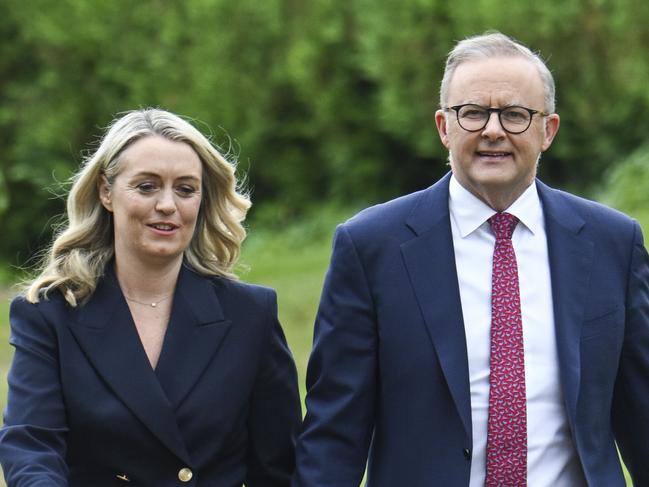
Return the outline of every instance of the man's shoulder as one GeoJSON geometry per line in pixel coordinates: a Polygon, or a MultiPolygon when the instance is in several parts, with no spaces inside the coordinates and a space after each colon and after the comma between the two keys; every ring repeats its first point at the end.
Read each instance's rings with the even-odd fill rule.
{"type": "Polygon", "coordinates": [[[371,206],[361,211],[349,219],[342,225],[353,233],[368,233],[378,234],[404,228],[410,222],[414,222],[421,218],[448,212],[448,177],[444,177],[431,186],[427,188],[395,198],[391,200],[371,206]]]}
{"type": "Polygon", "coordinates": [[[354,226],[371,225],[388,220],[403,222],[409,215],[427,189],[426,189],[397,197],[388,201],[373,205],[362,210],[347,220],[345,224],[349,226],[354,226]]]}
{"type": "Polygon", "coordinates": [[[569,211],[573,212],[587,224],[614,232],[619,231],[628,231],[637,224],[633,218],[618,210],[601,203],[560,189],[552,188],[541,183],[539,184],[540,194],[545,209],[553,212],[558,220],[569,211]]]}

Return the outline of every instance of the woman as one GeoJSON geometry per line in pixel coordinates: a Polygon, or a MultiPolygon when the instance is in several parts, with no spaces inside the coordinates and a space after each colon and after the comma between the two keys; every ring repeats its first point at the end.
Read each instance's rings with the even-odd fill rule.
{"type": "Polygon", "coordinates": [[[9,391],[4,426],[0,434],[0,458],[8,486],[221,486],[288,486],[293,466],[294,437],[301,420],[295,368],[277,317],[274,291],[238,282],[231,273],[246,233],[241,223],[250,204],[246,196],[237,193],[234,167],[189,122],[163,110],[147,109],[127,113],[112,124],[98,148],[75,177],[67,202],[68,225],[54,240],[41,273],[10,306],[11,342],[16,351],[8,377],[9,391]]]}

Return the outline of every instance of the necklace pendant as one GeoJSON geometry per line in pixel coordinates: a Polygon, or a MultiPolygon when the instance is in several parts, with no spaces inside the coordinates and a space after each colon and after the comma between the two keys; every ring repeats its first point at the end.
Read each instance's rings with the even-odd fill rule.
{"type": "Polygon", "coordinates": [[[155,308],[157,305],[157,303],[153,302],[151,303],[151,307],[155,308]]]}

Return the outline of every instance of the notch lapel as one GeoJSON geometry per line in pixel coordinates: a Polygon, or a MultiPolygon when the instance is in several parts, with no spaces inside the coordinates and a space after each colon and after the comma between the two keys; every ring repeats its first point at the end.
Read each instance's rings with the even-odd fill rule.
{"type": "Polygon", "coordinates": [[[450,178],[450,174],[423,193],[422,197],[408,219],[407,224],[417,236],[401,245],[402,255],[430,337],[452,397],[468,436],[472,436],[469,377],[466,341],[450,223],[448,204],[448,187],[450,178]]]}
{"type": "Polygon", "coordinates": [[[179,277],[171,316],[158,365],[155,372],[173,408],[176,409],[197,382],[202,373],[214,357],[231,327],[231,322],[225,319],[215,288],[210,279],[198,275],[183,265],[179,277]]]}
{"type": "Polygon", "coordinates": [[[574,210],[560,193],[537,181],[537,185],[542,202],[545,219],[551,279],[555,327],[562,383],[568,415],[573,432],[576,419],[577,405],[580,382],[580,338],[585,309],[586,294],[591,271],[594,252],[594,243],[580,232],[586,223],[574,210]]]}
{"type": "Polygon", "coordinates": [[[128,308],[115,277],[110,263],[94,294],[88,302],[76,310],[70,328],[84,353],[100,377],[105,381],[115,394],[153,434],[175,454],[187,464],[191,462],[170,404],[153,371],[145,353],[128,308]]]}

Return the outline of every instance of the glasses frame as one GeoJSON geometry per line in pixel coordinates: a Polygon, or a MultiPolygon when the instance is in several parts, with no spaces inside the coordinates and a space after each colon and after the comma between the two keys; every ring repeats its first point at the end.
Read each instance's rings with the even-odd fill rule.
{"type": "Polygon", "coordinates": [[[467,103],[443,108],[443,111],[448,112],[451,110],[455,111],[458,124],[463,130],[470,132],[477,132],[483,130],[489,122],[492,113],[497,113],[499,122],[504,131],[510,134],[517,135],[523,133],[528,130],[531,125],[534,115],[538,115],[542,117],[545,117],[551,114],[544,112],[517,105],[512,105],[500,108],[486,107],[472,103],[467,103]],[[468,106],[473,106],[486,111],[488,115],[483,125],[479,128],[471,130],[464,127],[460,121],[459,112],[462,108],[468,106]],[[517,108],[527,111],[530,115],[528,123],[526,127],[519,131],[513,131],[506,128],[503,123],[501,116],[503,111],[508,110],[513,108],[517,108]]]}

